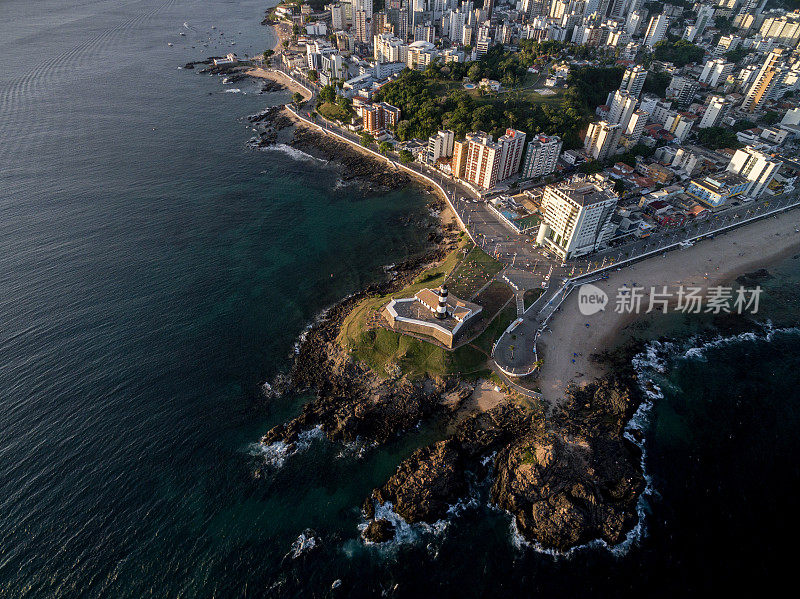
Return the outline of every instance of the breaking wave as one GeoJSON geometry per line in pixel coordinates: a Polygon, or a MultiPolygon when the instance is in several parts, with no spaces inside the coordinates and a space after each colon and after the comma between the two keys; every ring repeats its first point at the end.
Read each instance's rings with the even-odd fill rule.
{"type": "Polygon", "coordinates": [[[285,463],[286,459],[301,452],[307,450],[315,439],[321,439],[325,437],[320,425],[299,434],[297,442],[293,445],[288,444],[282,441],[269,444],[261,442],[252,443],[249,447],[249,451],[250,455],[260,457],[264,459],[266,463],[276,468],[281,468],[285,463]]]}
{"type": "Polygon", "coordinates": [[[274,151],[283,153],[298,161],[310,161],[328,164],[327,162],[304,152],[287,144],[281,143],[269,145],[258,148],[263,151],[274,151]]]}

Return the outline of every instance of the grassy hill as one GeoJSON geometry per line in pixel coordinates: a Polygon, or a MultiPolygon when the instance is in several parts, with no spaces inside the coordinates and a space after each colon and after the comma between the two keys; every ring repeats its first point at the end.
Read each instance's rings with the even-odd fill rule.
{"type": "Polygon", "coordinates": [[[484,331],[470,343],[451,351],[411,336],[403,335],[380,326],[382,318],[380,312],[391,298],[410,297],[421,289],[439,287],[445,280],[446,275],[454,273],[476,273],[468,286],[465,274],[462,280],[463,291],[471,297],[491,278],[485,279],[487,273],[497,273],[503,266],[465,239],[443,261],[420,274],[410,285],[395,293],[367,298],[355,307],[343,322],[337,342],[357,360],[368,365],[381,376],[387,376],[396,366],[411,377],[459,375],[470,377],[485,376],[488,372],[486,364],[493,343],[516,316],[514,302],[498,313],[499,306],[491,306],[492,313],[484,316],[489,322],[484,331]]]}

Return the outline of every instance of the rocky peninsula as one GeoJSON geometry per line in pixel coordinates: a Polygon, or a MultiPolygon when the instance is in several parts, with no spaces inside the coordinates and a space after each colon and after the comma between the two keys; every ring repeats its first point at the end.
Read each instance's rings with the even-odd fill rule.
{"type": "MultiPolygon", "coordinates": [[[[447,433],[444,439],[422,447],[400,463],[392,477],[363,500],[362,511],[367,523],[363,535],[369,542],[384,542],[394,537],[393,524],[377,515],[377,507],[389,504],[408,523],[433,523],[448,516],[448,510],[468,495],[470,473],[492,481],[490,503],[510,513],[524,538],[544,548],[563,551],[599,538],[611,545],[621,543],[637,523],[636,503],[645,487],[638,448],[624,437],[625,427],[641,401],[629,354],[615,359],[605,356],[610,375],[591,386],[565,389],[566,400],[554,406],[530,406],[508,391],[503,401],[487,410],[474,409],[469,400],[475,390],[475,381],[453,376],[409,377],[398,367],[385,378],[354,358],[337,339],[346,316],[365,299],[398,291],[458,246],[459,232],[451,221],[430,231],[431,250],[426,254],[393,267],[393,275],[332,307],[304,334],[290,372],[273,389],[314,390],[316,398],[304,405],[299,416],[268,431],[260,441],[265,445],[279,443],[291,451],[305,431],[318,427],[331,442],[379,446],[415,428],[421,422],[440,422],[447,433]]],[[[295,122],[288,111],[277,106],[249,118],[258,131],[254,146],[286,143],[313,156],[342,166],[342,180],[356,181],[380,192],[413,184],[409,174],[389,169],[385,162],[350,145],[295,122]]],[[[437,198],[433,206],[441,210],[445,204],[437,198]]]]}

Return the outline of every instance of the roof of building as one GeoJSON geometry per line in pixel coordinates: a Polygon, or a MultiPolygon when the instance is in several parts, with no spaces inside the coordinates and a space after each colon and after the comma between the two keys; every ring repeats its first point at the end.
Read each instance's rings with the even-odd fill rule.
{"type": "Polygon", "coordinates": [[[615,201],[619,198],[609,189],[605,189],[590,181],[577,179],[559,184],[554,187],[569,197],[574,202],[579,205],[584,207],[605,202],[612,199],[615,201]]]}

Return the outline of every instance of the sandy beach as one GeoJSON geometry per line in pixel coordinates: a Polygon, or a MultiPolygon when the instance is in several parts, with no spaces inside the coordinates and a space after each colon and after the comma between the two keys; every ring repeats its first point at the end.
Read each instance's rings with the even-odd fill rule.
{"type": "Polygon", "coordinates": [[[615,311],[617,292],[623,285],[645,287],[641,311],[645,312],[650,304],[650,287],[656,287],[658,294],[666,284],[668,293],[675,295],[679,286],[702,287],[704,296],[707,288],[720,285],[730,285],[738,275],[769,266],[800,251],[800,234],[795,231],[800,223],[800,210],[794,210],[756,222],[708,240],[701,241],[690,248],[672,251],[611,273],[607,280],[592,283],[608,294],[609,300],[604,311],[588,316],[582,315],[578,309],[578,294],[574,290],[550,321],[549,328],[540,338],[537,348],[543,364],[539,382],[544,398],[554,403],[563,398],[563,391],[572,381],[581,386],[603,375],[603,370],[589,359],[592,354],[614,347],[623,329],[643,316],[615,311]]]}

